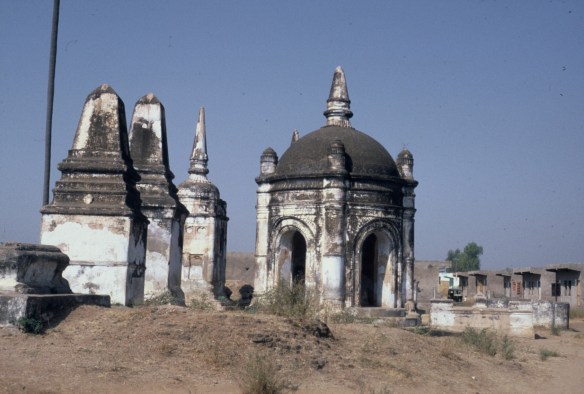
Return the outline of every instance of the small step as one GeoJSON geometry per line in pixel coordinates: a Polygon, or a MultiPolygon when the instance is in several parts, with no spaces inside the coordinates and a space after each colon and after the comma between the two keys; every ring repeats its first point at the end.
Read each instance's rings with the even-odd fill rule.
{"type": "Polygon", "coordinates": [[[348,309],[352,312],[358,317],[372,318],[393,317],[406,317],[406,312],[404,308],[396,308],[374,307],[354,307],[348,309]]]}

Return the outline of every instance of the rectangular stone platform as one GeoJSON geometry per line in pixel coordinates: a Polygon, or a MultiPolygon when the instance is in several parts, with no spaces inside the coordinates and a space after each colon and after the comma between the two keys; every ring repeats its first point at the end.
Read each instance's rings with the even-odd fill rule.
{"type": "Polygon", "coordinates": [[[66,314],[80,305],[93,305],[106,307],[110,307],[110,297],[106,295],[76,294],[24,294],[13,292],[2,292],[0,295],[0,325],[4,325],[13,324],[21,318],[32,318],[47,323],[66,314]]]}

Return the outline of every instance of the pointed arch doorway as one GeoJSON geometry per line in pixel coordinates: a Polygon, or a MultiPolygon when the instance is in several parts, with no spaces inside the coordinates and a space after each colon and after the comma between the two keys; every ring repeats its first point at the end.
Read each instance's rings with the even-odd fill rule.
{"type": "Polygon", "coordinates": [[[291,230],[282,235],[277,253],[277,257],[279,269],[279,275],[280,281],[291,285],[294,283],[304,283],[306,276],[306,262],[307,246],[306,241],[302,234],[296,230],[291,230]]]}
{"type": "Polygon", "coordinates": [[[393,262],[395,253],[393,253],[393,244],[387,234],[382,231],[376,231],[366,236],[362,243],[360,251],[359,304],[363,307],[392,307],[394,302],[393,289],[393,262]]]}

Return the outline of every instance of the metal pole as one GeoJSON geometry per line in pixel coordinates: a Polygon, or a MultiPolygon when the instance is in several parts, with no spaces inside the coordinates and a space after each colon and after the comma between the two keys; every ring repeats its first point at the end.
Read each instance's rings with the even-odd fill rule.
{"type": "Polygon", "coordinates": [[[55,71],[57,47],[57,41],[59,14],[59,8],[60,0],[54,0],[52,25],[51,42],[49,68],[49,73],[47,97],[46,129],[45,132],[45,156],[44,177],[43,200],[43,205],[47,205],[49,202],[49,191],[50,179],[51,147],[52,121],[53,110],[54,92],[55,71]]]}

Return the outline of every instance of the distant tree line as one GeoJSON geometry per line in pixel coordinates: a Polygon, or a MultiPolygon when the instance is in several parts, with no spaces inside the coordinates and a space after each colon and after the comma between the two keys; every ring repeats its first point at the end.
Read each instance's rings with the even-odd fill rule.
{"type": "Polygon", "coordinates": [[[462,252],[460,249],[453,250],[449,250],[447,256],[446,260],[451,263],[451,272],[465,272],[469,271],[480,270],[480,260],[479,256],[483,254],[483,247],[473,242],[469,242],[464,248],[462,252]]]}

